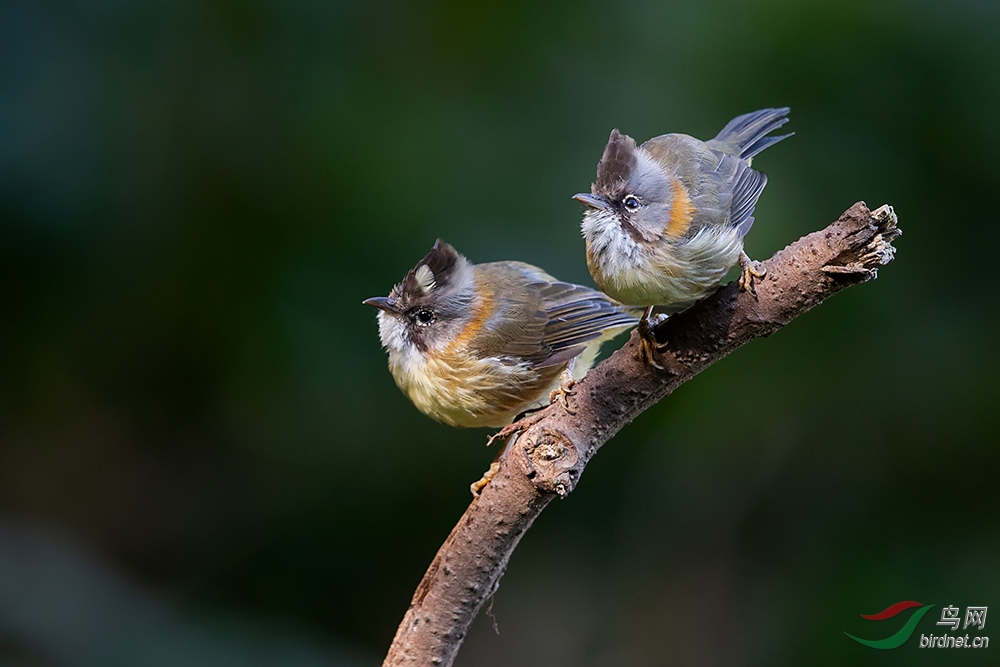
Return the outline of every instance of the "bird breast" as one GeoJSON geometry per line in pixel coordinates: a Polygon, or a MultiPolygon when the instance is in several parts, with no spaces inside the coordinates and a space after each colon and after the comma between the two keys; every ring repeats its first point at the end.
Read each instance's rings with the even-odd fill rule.
{"type": "Polygon", "coordinates": [[[650,243],[639,243],[620,230],[620,226],[603,227],[592,236],[587,236],[587,261],[592,275],[603,291],[613,298],[630,305],[668,305],[692,301],[707,295],[721,282],[729,268],[737,263],[742,247],[742,241],[737,230],[728,226],[703,227],[694,236],[673,241],[663,238],[650,243]]]}
{"type": "Polygon", "coordinates": [[[510,423],[516,415],[548,397],[548,392],[558,378],[563,366],[533,370],[527,362],[515,363],[493,357],[480,359],[466,353],[448,352],[402,356],[393,359],[390,354],[390,369],[397,385],[422,413],[440,422],[457,427],[498,427],[510,423]]]}

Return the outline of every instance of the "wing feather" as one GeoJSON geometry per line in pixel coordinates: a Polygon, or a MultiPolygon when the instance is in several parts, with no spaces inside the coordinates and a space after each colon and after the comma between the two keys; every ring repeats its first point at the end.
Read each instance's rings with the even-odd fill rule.
{"type": "Polygon", "coordinates": [[[543,335],[544,344],[556,351],[579,346],[601,337],[606,331],[635,325],[639,321],[634,315],[625,311],[600,292],[582,286],[561,282],[547,283],[543,289],[543,306],[548,316],[543,335]]]}
{"type": "MultiPolygon", "coordinates": [[[[722,214],[714,219],[720,223],[728,219],[728,223],[739,230],[740,237],[745,236],[754,222],[753,211],[767,182],[766,175],[752,168],[747,160],[717,151],[712,151],[718,161],[714,170],[703,172],[705,178],[712,183],[711,187],[701,187],[703,192],[713,192],[724,208],[718,212],[722,214]]],[[[706,213],[712,209],[706,207],[706,213]]]]}
{"type": "Polygon", "coordinates": [[[535,267],[517,262],[497,262],[476,266],[484,273],[484,277],[495,276],[496,283],[500,284],[499,274],[509,275],[510,269],[519,269],[525,280],[522,288],[511,290],[508,277],[507,288],[495,314],[486,325],[490,334],[478,336],[477,344],[483,356],[506,356],[541,368],[565,363],[582,352],[586,344],[599,338],[610,330],[627,328],[639,322],[637,316],[595,289],[555,280],[535,267]]]}
{"type": "Polygon", "coordinates": [[[730,218],[731,224],[738,229],[740,238],[745,236],[750,229],[754,221],[753,213],[756,204],[767,182],[766,175],[752,168],[747,162],[740,160],[733,187],[733,194],[730,218]]]}

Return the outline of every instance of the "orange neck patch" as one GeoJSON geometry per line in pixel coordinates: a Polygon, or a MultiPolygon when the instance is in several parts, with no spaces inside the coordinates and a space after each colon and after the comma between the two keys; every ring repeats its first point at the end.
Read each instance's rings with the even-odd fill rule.
{"type": "Polygon", "coordinates": [[[687,193],[686,189],[679,180],[674,179],[672,184],[673,200],[670,212],[670,218],[664,233],[671,238],[678,238],[686,233],[693,219],[696,208],[687,193]]]}
{"type": "Polygon", "coordinates": [[[459,349],[465,345],[477,335],[483,327],[488,318],[493,314],[493,291],[489,289],[487,285],[482,284],[477,287],[477,293],[481,300],[474,310],[472,317],[467,325],[453,341],[448,346],[448,351],[459,349]]]}

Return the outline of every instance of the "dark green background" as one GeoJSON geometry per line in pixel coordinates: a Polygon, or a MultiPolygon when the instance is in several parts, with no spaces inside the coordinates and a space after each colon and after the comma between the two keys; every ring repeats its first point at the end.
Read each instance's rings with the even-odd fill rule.
{"type": "MultiPolygon", "coordinates": [[[[504,2],[15,2],[0,6],[0,664],[6,666],[377,665],[424,569],[468,501],[468,486],[490,463],[485,432],[448,429],[420,415],[392,384],[365,298],[385,293],[440,236],[474,260],[521,259],[589,285],[574,193],[588,188],[607,135],[615,126],[641,140],[671,130],[709,138],[732,116],[766,106],[790,105],[794,136],[754,162],[770,176],[746,250],[758,260],[832,220],[857,200],[894,204],[904,231],[896,261],[872,283],[857,287],[716,365],[625,429],[592,463],[574,495],[548,509],[518,549],[492,605],[492,616],[477,619],[458,665],[610,665],[995,664],[1000,638],[1000,560],[996,265],[1000,250],[1000,6],[993,0],[921,1],[553,3],[504,2]],[[879,624],[859,618],[907,598],[942,606],[993,605],[984,632],[998,645],[979,651],[868,650],[843,636],[888,637],[909,614],[879,624]]],[[[937,633],[935,608],[917,630],[937,633]]]]}

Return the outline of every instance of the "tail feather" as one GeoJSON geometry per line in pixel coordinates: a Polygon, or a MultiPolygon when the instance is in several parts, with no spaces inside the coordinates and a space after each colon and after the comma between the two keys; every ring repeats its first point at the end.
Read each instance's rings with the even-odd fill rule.
{"type": "Polygon", "coordinates": [[[779,128],[788,122],[787,116],[791,109],[787,107],[772,109],[764,109],[739,116],[731,120],[719,133],[716,137],[706,143],[712,148],[748,160],[770,146],[790,136],[795,133],[777,136],[766,136],[771,132],[779,128]]]}

